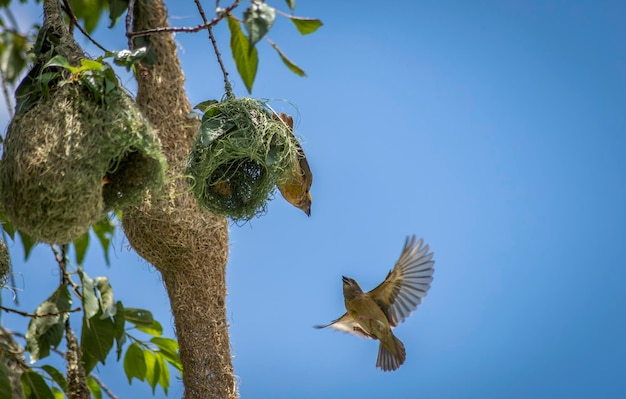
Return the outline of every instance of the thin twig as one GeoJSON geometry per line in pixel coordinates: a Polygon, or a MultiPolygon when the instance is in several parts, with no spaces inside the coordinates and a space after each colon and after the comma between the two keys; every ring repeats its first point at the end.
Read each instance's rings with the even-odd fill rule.
{"type": "Polygon", "coordinates": [[[91,373],[89,375],[101,388],[111,399],[118,399],[118,398],[95,374],[91,373]]]}
{"type": "Polygon", "coordinates": [[[130,32],[126,34],[130,38],[141,36],[145,36],[153,34],[162,33],[170,33],[179,32],[192,33],[196,32],[213,27],[226,16],[235,8],[239,5],[240,0],[235,0],[232,5],[224,9],[222,13],[208,22],[194,27],[162,27],[144,30],[136,32],[130,32]]]}
{"type": "Polygon", "coordinates": [[[131,26],[133,18],[134,10],[135,0],[129,0],[128,8],[126,17],[125,21],[126,29],[126,35],[128,39],[128,47],[131,52],[134,48],[132,37],[132,36],[129,35],[132,33],[132,26],[131,26]]]}
{"type": "Polygon", "coordinates": [[[24,312],[16,309],[8,308],[0,305],[0,309],[5,311],[9,313],[14,313],[25,317],[38,318],[52,316],[58,316],[63,314],[77,312],[83,310],[79,307],[73,309],[65,310],[67,311],[50,312],[38,314],[39,313],[30,313],[24,312]]]}
{"type": "MultiPolygon", "coordinates": [[[[207,27],[208,33],[210,39],[220,67],[224,78],[225,89],[227,93],[230,97],[232,94],[232,89],[228,80],[228,73],[223,63],[220,52],[218,48],[216,40],[211,27],[207,27]]],[[[202,6],[199,0],[194,0],[204,24],[208,24],[208,21],[202,6]]]]}
{"type": "Polygon", "coordinates": [[[199,12],[202,19],[205,24],[209,22],[208,21],[202,6],[199,1],[200,0],[194,0],[199,12]]]}
{"type": "Polygon", "coordinates": [[[70,26],[76,26],[80,31],[84,35],[96,46],[105,52],[110,52],[98,42],[90,36],[88,32],[79,24],[78,20],[72,10],[68,0],[63,0],[63,8],[70,20],[70,26]]]}
{"type": "Polygon", "coordinates": [[[63,285],[67,284],[68,280],[67,272],[66,255],[65,251],[66,245],[59,245],[60,251],[54,245],[50,245],[50,246],[61,271],[61,280],[60,284],[63,285]]]}
{"type": "Polygon", "coordinates": [[[72,290],[77,297],[82,300],[83,297],[79,290],[79,286],[73,281],[67,272],[66,253],[67,245],[65,244],[60,246],[60,252],[54,245],[50,245],[50,246],[61,271],[61,285],[69,284],[71,286],[72,290]]]}

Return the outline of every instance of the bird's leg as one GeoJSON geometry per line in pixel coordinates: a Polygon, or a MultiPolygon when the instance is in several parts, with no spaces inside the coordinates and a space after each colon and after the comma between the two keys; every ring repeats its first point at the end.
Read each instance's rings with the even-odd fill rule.
{"type": "Polygon", "coordinates": [[[358,326],[354,326],[353,329],[354,331],[362,334],[369,338],[375,339],[376,338],[372,335],[366,332],[365,330],[358,326]]]}

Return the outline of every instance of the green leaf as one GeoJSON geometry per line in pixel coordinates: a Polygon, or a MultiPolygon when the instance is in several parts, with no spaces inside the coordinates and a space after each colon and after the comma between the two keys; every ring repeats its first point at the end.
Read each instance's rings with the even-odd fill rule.
{"type": "Polygon", "coordinates": [[[93,378],[88,375],[89,376],[86,376],[87,385],[89,390],[93,396],[94,399],[101,399],[103,398],[102,391],[100,386],[93,378]]]}
{"type": "Polygon", "coordinates": [[[100,242],[104,252],[105,260],[108,267],[110,265],[109,254],[109,249],[111,245],[111,242],[116,226],[112,219],[107,217],[102,220],[94,224],[92,228],[97,237],[100,242]]]}
{"type": "Polygon", "coordinates": [[[22,386],[22,390],[24,394],[24,399],[55,399],[52,391],[45,381],[41,375],[31,370],[27,370],[20,376],[20,381],[22,386]]]}
{"type": "Polygon", "coordinates": [[[153,320],[152,324],[148,326],[149,325],[136,325],[136,328],[141,331],[150,335],[157,337],[161,336],[163,332],[163,329],[161,325],[158,321],[154,320],[153,320]]]}
{"type": "Polygon", "coordinates": [[[160,365],[155,354],[149,350],[144,350],[143,353],[146,366],[146,379],[150,386],[151,386],[153,395],[154,395],[156,386],[159,381],[160,377],[160,365]]]}
{"type": "Polygon", "coordinates": [[[194,106],[193,109],[197,109],[203,113],[205,113],[219,103],[217,100],[207,100],[202,102],[201,102],[194,106]]]}
{"type": "Polygon", "coordinates": [[[148,49],[145,47],[141,47],[133,51],[127,50],[127,49],[114,53],[114,58],[113,60],[116,65],[123,66],[128,69],[143,59],[148,55],[148,49]]]}
{"type": "Polygon", "coordinates": [[[178,342],[174,339],[170,338],[159,337],[155,337],[150,340],[159,350],[169,353],[172,356],[177,357],[179,348],[178,342]]]}
{"type": "Polygon", "coordinates": [[[152,313],[148,310],[133,308],[124,308],[125,317],[126,321],[128,321],[136,325],[151,326],[154,319],[152,313]]]}
{"type": "Polygon", "coordinates": [[[4,215],[0,214],[0,222],[2,226],[2,228],[9,236],[13,242],[15,239],[15,235],[16,229],[11,222],[8,221],[4,215]]]}
{"type": "Polygon", "coordinates": [[[165,357],[161,354],[157,352],[157,360],[159,365],[160,371],[159,380],[158,382],[162,387],[167,396],[169,386],[170,376],[169,369],[165,361],[165,357]]]}
{"type": "Polygon", "coordinates": [[[49,71],[43,73],[37,77],[36,83],[38,87],[38,90],[42,93],[37,93],[34,95],[44,94],[48,94],[50,90],[49,88],[51,84],[55,80],[60,77],[60,73],[56,71],[49,71]]]}
{"type": "Polygon", "coordinates": [[[86,254],[87,249],[89,245],[90,238],[89,236],[89,232],[87,232],[78,238],[73,241],[74,248],[75,252],[76,264],[78,265],[82,265],[86,254]]]}
{"type": "Polygon", "coordinates": [[[48,373],[48,374],[56,383],[63,391],[65,391],[67,387],[67,382],[65,376],[58,370],[54,367],[50,365],[45,365],[41,368],[48,373]]]}
{"type": "Polygon", "coordinates": [[[28,64],[28,59],[32,57],[28,52],[30,49],[30,43],[28,39],[17,32],[7,31],[0,33],[0,67],[4,72],[4,77],[9,84],[14,85],[28,64]]]}
{"type": "Polygon", "coordinates": [[[138,343],[134,343],[129,346],[126,352],[124,359],[124,370],[128,379],[130,385],[132,382],[132,378],[138,378],[141,382],[145,380],[147,371],[145,359],[143,351],[138,343]]]}
{"type": "Polygon", "coordinates": [[[100,307],[102,311],[101,319],[112,317],[116,314],[117,309],[117,305],[114,301],[112,288],[107,277],[97,277],[93,280],[99,292],[100,296],[100,307]]]}
{"type": "Polygon", "coordinates": [[[52,392],[55,399],[65,399],[65,395],[62,391],[55,387],[52,387],[52,392]]]}
{"type": "Polygon", "coordinates": [[[294,11],[296,6],[296,0],[286,0],[286,2],[291,11],[294,11]]]}
{"type": "Polygon", "coordinates": [[[82,289],[82,301],[84,313],[85,317],[88,319],[92,318],[100,309],[98,299],[96,295],[94,281],[83,271],[82,267],[78,267],[78,274],[81,281],[82,289]]]}
{"type": "Polygon", "coordinates": [[[74,73],[79,70],[78,69],[78,68],[72,66],[66,58],[60,55],[56,55],[45,64],[43,68],[55,67],[59,67],[67,69],[74,73]]]}
{"type": "Polygon", "coordinates": [[[30,362],[33,363],[49,355],[51,346],[56,348],[62,339],[64,328],[64,324],[68,317],[68,311],[71,305],[71,298],[67,286],[64,285],[57,288],[55,292],[35,310],[35,314],[46,316],[31,318],[26,335],[26,350],[30,352],[30,362]]]}
{"type": "Polygon", "coordinates": [[[276,51],[285,65],[293,72],[299,76],[304,77],[306,77],[306,73],[299,67],[286,57],[285,55],[279,48],[275,43],[271,43],[272,46],[276,51]]]}
{"type": "Polygon", "coordinates": [[[32,251],[32,250],[37,243],[38,242],[33,239],[27,234],[21,231],[18,231],[22,244],[24,251],[24,260],[27,261],[32,251]]]}
{"type": "Polygon", "coordinates": [[[117,310],[113,318],[115,329],[116,350],[117,358],[117,362],[121,357],[122,349],[124,344],[126,340],[125,329],[125,314],[124,307],[121,301],[117,301],[117,310]]]}
{"type": "Polygon", "coordinates": [[[0,362],[0,398],[13,398],[12,391],[12,385],[9,376],[9,372],[4,362],[0,362]]]}
{"type": "Polygon", "coordinates": [[[263,2],[253,0],[251,5],[243,14],[245,27],[248,32],[249,41],[251,46],[254,47],[267,33],[271,28],[275,19],[275,9],[263,2]]]}
{"type": "Polygon", "coordinates": [[[182,373],[182,366],[179,355],[178,350],[179,349],[178,344],[176,340],[170,338],[154,337],[149,341],[156,345],[160,352],[163,356],[165,360],[173,366],[180,372],[182,373]]]}
{"type": "Polygon", "coordinates": [[[86,29],[88,33],[92,33],[96,27],[99,21],[102,12],[106,6],[106,2],[99,0],[70,0],[70,5],[73,10],[75,15],[78,19],[83,21],[82,25],[86,29]]]}
{"type": "Polygon", "coordinates": [[[109,0],[109,13],[110,23],[109,28],[113,28],[120,16],[122,16],[124,12],[128,9],[129,4],[129,0],[109,0]]]}
{"type": "Polygon", "coordinates": [[[305,35],[315,32],[319,28],[324,24],[318,19],[306,18],[297,17],[293,16],[287,16],[293,22],[300,34],[305,35]]]}
{"type": "MultiPolygon", "coordinates": [[[[235,127],[236,127],[235,123],[218,114],[217,116],[207,118],[203,116],[200,126],[199,131],[201,142],[204,147],[208,147],[215,140],[235,127]]],[[[205,113],[206,116],[209,113],[205,113]]]]}
{"type": "Polygon", "coordinates": [[[77,69],[77,72],[90,71],[102,71],[104,66],[105,65],[101,62],[95,60],[87,59],[81,59],[80,62],[81,62],[81,66],[77,69]]]}
{"type": "Polygon", "coordinates": [[[150,67],[154,65],[158,62],[158,56],[155,51],[152,45],[151,45],[149,36],[140,36],[133,39],[133,47],[138,49],[143,47],[147,49],[146,55],[142,58],[141,62],[143,66],[150,67]]]}
{"type": "Polygon", "coordinates": [[[238,21],[233,17],[229,15],[228,18],[228,24],[231,35],[231,40],[230,42],[232,55],[238,70],[239,74],[243,81],[248,91],[251,93],[258,66],[258,55],[256,50],[250,43],[248,39],[242,31],[238,21]]]}
{"type": "Polygon", "coordinates": [[[99,312],[90,319],[83,318],[83,325],[81,335],[81,342],[82,360],[87,374],[93,369],[98,362],[105,364],[105,360],[113,345],[115,334],[115,326],[112,318],[100,319],[101,312],[99,312]]]}

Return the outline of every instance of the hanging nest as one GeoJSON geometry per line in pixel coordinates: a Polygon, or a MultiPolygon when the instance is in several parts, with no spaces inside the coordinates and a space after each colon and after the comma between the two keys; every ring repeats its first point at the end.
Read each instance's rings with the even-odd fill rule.
{"type": "Polygon", "coordinates": [[[295,138],[286,124],[272,117],[273,113],[262,103],[252,98],[228,99],[228,100],[202,107],[204,112],[201,125],[193,147],[188,165],[188,172],[191,176],[193,191],[200,204],[217,214],[228,216],[235,221],[248,220],[265,212],[266,203],[272,196],[276,183],[281,180],[286,171],[292,170],[297,161],[299,147],[295,138]]]}
{"type": "Polygon", "coordinates": [[[9,273],[11,268],[10,263],[10,259],[8,249],[6,243],[2,240],[0,240],[0,288],[5,287],[9,278],[9,273]]]}
{"type": "Polygon", "coordinates": [[[160,151],[160,143],[148,121],[142,114],[130,96],[119,84],[111,68],[106,64],[88,59],[69,34],[62,21],[57,2],[46,1],[44,5],[46,20],[39,34],[35,48],[38,59],[15,93],[18,101],[15,116],[8,127],[0,173],[0,202],[5,215],[16,226],[37,240],[52,243],[67,243],[79,237],[112,209],[138,203],[149,189],[156,189],[163,184],[165,160],[160,151]]]}

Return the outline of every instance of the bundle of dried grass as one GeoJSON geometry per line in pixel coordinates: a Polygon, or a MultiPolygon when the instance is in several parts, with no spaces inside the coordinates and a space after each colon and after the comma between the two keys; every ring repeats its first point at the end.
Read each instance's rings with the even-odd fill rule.
{"type": "Polygon", "coordinates": [[[64,25],[57,1],[46,0],[44,4],[45,22],[39,33],[36,46],[37,60],[17,91],[17,112],[8,129],[0,173],[0,200],[6,216],[16,226],[37,240],[52,243],[67,243],[84,234],[94,222],[99,220],[111,209],[139,202],[150,188],[158,187],[163,184],[165,163],[156,134],[128,93],[122,88],[108,65],[89,60],[75,42],[64,25]],[[67,69],[58,65],[66,63],[67,69]]]}
{"type": "MultiPolygon", "coordinates": [[[[185,180],[178,178],[184,174],[188,157],[198,126],[198,121],[187,117],[191,111],[184,87],[184,76],[177,55],[177,47],[171,34],[164,33],[144,37],[142,45],[148,45],[156,60],[145,74],[138,76],[137,102],[145,114],[157,128],[169,164],[167,181],[163,190],[152,193],[141,205],[124,208],[122,224],[129,242],[138,253],[158,269],[168,292],[180,350],[186,399],[238,398],[231,357],[226,310],[226,286],[225,275],[228,256],[228,237],[227,220],[199,207],[185,180]]],[[[137,0],[132,27],[136,31],[167,26],[167,13],[162,0],[137,0]]]]}
{"type": "Polygon", "coordinates": [[[2,240],[0,240],[0,288],[5,287],[9,278],[9,273],[11,269],[10,259],[6,243],[2,240]]]}

